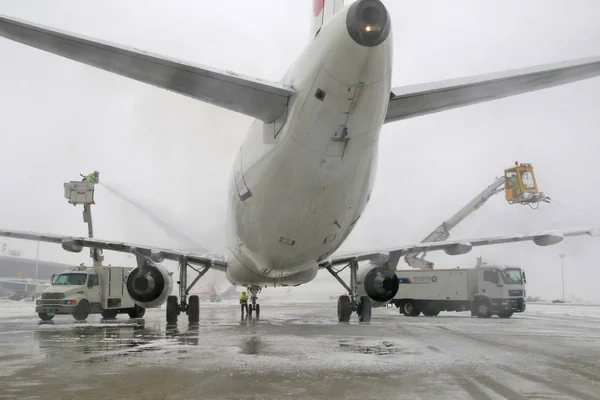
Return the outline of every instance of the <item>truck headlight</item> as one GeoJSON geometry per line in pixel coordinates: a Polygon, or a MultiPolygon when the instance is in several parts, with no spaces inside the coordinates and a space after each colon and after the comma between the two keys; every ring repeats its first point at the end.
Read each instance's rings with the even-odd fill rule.
{"type": "Polygon", "coordinates": [[[77,303],[77,301],[75,300],[63,300],[63,302],[62,303],[66,305],[76,305],[77,303]]]}

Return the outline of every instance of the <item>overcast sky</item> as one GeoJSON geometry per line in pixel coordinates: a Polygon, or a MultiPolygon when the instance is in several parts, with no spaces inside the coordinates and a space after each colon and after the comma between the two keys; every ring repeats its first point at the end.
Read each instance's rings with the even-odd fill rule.
{"type": "MultiPolygon", "coordinates": [[[[0,163],[0,227],[85,236],[80,210],[66,204],[61,184],[97,168],[103,181],[150,207],[213,250],[223,250],[228,175],[236,152],[252,119],[12,42],[0,38],[0,133],[2,140],[0,163]]],[[[382,132],[378,179],[367,211],[342,250],[377,248],[417,242],[471,199],[517,160],[535,164],[539,187],[557,202],[537,209],[507,204],[499,194],[453,231],[452,238],[501,235],[583,225],[600,226],[600,78],[386,125],[382,132]]],[[[312,3],[308,0],[155,1],[0,0],[0,13],[185,60],[278,81],[308,41],[312,3]]],[[[387,0],[394,27],[394,87],[596,55],[600,54],[600,3],[596,0],[513,0],[411,1],[387,0]]],[[[472,266],[479,255],[487,261],[522,266],[528,273],[528,294],[552,299],[560,297],[560,253],[565,253],[566,294],[600,302],[600,239],[570,238],[555,247],[540,248],[531,243],[479,248],[460,258],[431,253],[438,266],[472,266]]],[[[172,247],[179,245],[128,204],[99,187],[94,210],[96,237],[172,247]]],[[[88,256],[67,254],[55,245],[41,244],[41,257],[54,261],[85,262],[88,256]]],[[[342,287],[322,273],[314,283],[298,289],[338,295],[342,287]]],[[[8,240],[10,246],[35,256],[35,243],[8,240]]],[[[108,253],[108,262],[122,262],[127,257],[108,253]]]]}

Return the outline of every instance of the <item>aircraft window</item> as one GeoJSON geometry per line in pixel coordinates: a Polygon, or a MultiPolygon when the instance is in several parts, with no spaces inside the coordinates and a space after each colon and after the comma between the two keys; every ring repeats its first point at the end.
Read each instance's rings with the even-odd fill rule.
{"type": "Polygon", "coordinates": [[[517,174],[515,171],[510,171],[506,173],[505,177],[506,181],[506,185],[508,189],[513,189],[519,187],[519,182],[517,174]]]}
{"type": "Polygon", "coordinates": [[[61,274],[56,278],[55,285],[85,285],[87,278],[88,274],[76,273],[69,273],[65,274],[61,274]]]}
{"type": "Polygon", "coordinates": [[[521,171],[521,179],[523,183],[523,187],[526,189],[534,189],[535,187],[535,183],[534,181],[532,172],[528,170],[525,170],[521,171]]]}

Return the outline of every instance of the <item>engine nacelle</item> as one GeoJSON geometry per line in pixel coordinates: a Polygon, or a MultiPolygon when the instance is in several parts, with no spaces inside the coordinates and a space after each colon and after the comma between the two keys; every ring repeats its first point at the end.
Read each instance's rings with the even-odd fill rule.
{"type": "Polygon", "coordinates": [[[173,281],[168,271],[163,267],[159,265],[150,264],[145,267],[145,271],[142,276],[139,267],[134,269],[129,275],[127,279],[127,289],[129,294],[135,303],[142,307],[147,308],[157,307],[163,304],[171,294],[173,287],[173,281]]]}
{"type": "Polygon", "coordinates": [[[359,288],[358,289],[359,295],[367,295],[373,301],[377,303],[386,303],[395,297],[399,288],[399,283],[396,274],[385,265],[379,265],[369,264],[369,265],[359,270],[358,279],[359,288]]]}

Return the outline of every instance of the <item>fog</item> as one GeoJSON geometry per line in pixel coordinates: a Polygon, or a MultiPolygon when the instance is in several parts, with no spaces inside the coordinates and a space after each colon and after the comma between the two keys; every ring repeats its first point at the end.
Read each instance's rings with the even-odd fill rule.
{"type": "MultiPolygon", "coordinates": [[[[103,182],[147,206],[215,253],[224,250],[227,183],[234,156],[252,119],[0,38],[0,104],[2,151],[0,159],[0,228],[85,236],[80,209],[67,204],[61,184],[97,169],[103,182]]],[[[368,209],[340,251],[389,247],[417,242],[481,191],[516,161],[534,163],[539,187],[555,201],[536,210],[518,205],[508,205],[500,193],[455,229],[452,238],[504,235],[575,226],[600,226],[600,161],[598,157],[600,116],[600,79],[595,79],[390,124],[383,127],[377,183],[368,209]]],[[[0,0],[0,13],[164,55],[277,81],[307,43],[312,5],[309,0],[215,1],[55,1],[0,0]]],[[[414,1],[387,0],[394,27],[394,87],[598,55],[600,47],[600,2],[590,0],[414,1]]],[[[433,253],[428,257],[439,266],[472,266],[480,255],[485,261],[522,266],[528,273],[528,295],[552,299],[560,297],[560,253],[565,253],[565,294],[589,301],[600,301],[600,238],[566,238],[562,244],[545,248],[526,243],[475,248],[469,255],[454,257],[433,253]]],[[[167,247],[182,246],[136,208],[99,186],[93,211],[96,237],[167,247]]],[[[293,291],[321,296],[339,295],[343,288],[323,271],[315,281],[293,291]]],[[[56,245],[41,244],[40,257],[53,261],[87,262],[87,253],[67,254],[56,245]]],[[[9,246],[35,258],[35,243],[7,239],[9,246]]],[[[123,254],[105,253],[108,263],[132,262],[123,254]]]]}

